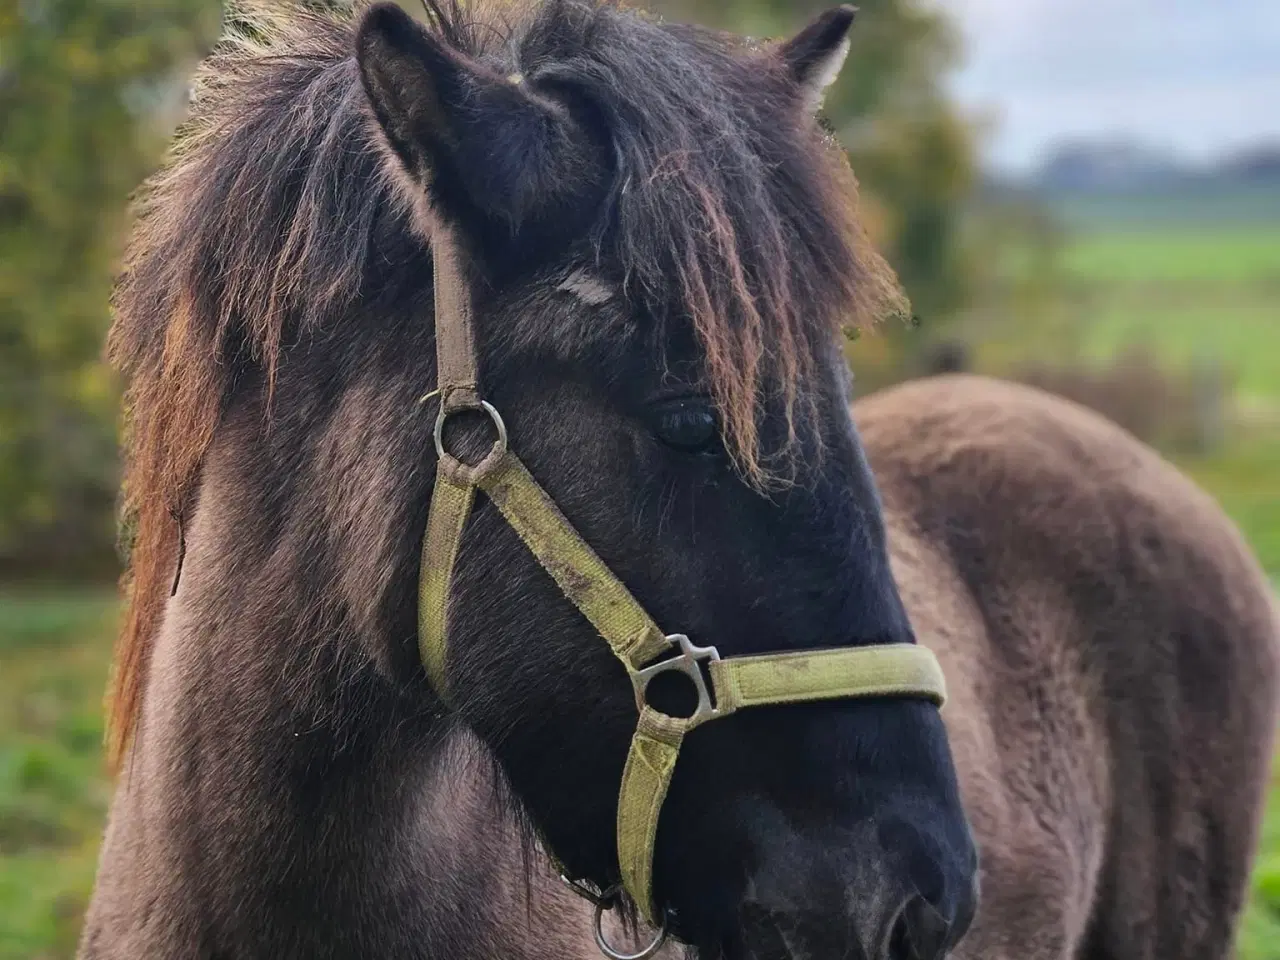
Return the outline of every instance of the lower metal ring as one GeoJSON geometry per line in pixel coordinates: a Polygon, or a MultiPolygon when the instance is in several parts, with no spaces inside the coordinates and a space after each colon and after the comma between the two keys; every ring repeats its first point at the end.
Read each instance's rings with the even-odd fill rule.
{"type": "Polygon", "coordinates": [[[605,956],[613,960],[647,960],[655,955],[665,944],[668,938],[668,919],[665,911],[663,912],[660,929],[652,943],[639,952],[629,954],[620,952],[608,943],[603,932],[603,916],[612,906],[615,901],[610,898],[601,898],[596,905],[594,913],[594,929],[597,946],[605,956]]]}

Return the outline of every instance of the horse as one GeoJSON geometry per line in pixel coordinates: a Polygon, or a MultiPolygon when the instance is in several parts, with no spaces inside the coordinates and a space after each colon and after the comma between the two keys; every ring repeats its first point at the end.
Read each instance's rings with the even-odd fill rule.
{"type": "Polygon", "coordinates": [[[238,9],[194,84],[190,115],[167,162],[140,193],[108,348],[127,385],[128,605],[112,676],[110,744],[118,778],[78,954],[83,958],[588,958],[638,937],[639,956],[746,958],[1226,958],[1245,893],[1275,728],[1280,628],[1268,585],[1236,532],[1213,503],[1152,452],[1096,416],[1032,390],[966,376],[933,378],[852,403],[841,332],[906,310],[897,282],[860,227],[853,174],[817,114],[846,54],[854,11],[837,7],[783,42],[760,43],[665,22],[605,0],[561,0],[496,7],[428,0],[424,23],[385,3],[341,15],[286,5],[238,9]],[[424,609],[417,590],[446,451],[473,464],[499,443],[517,453],[557,511],[654,620],[726,658],[911,648],[932,650],[947,677],[947,703],[894,694],[760,706],[689,731],[653,827],[651,905],[617,892],[619,790],[638,713],[656,704],[681,717],[704,668],[660,676],[645,703],[561,580],[505,521],[501,498],[480,494],[456,530],[449,588],[438,608],[424,609]],[[462,409],[439,440],[449,399],[439,310],[450,302],[474,322],[475,383],[494,415],[462,409]],[[419,649],[419,619],[445,622],[448,644],[432,672],[419,649]],[[446,237],[458,258],[439,270],[446,237]]]}

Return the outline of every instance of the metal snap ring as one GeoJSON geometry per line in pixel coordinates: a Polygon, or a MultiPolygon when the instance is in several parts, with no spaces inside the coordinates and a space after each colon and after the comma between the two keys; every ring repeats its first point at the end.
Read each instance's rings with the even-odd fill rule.
{"type": "Polygon", "coordinates": [[[603,929],[603,915],[614,906],[620,893],[620,887],[613,887],[598,899],[594,913],[594,930],[597,946],[609,960],[647,960],[655,955],[665,944],[668,938],[668,915],[663,911],[660,928],[654,940],[639,952],[630,954],[621,952],[610,944],[605,937],[603,929]]]}
{"type": "Polygon", "coordinates": [[[449,410],[442,404],[434,426],[434,443],[440,465],[474,482],[489,472],[508,451],[508,434],[504,421],[498,412],[489,402],[481,400],[477,406],[470,405],[449,410]],[[444,449],[443,432],[446,420],[452,415],[467,410],[481,410],[488,416],[497,434],[497,438],[488,454],[476,466],[469,465],[450,454],[444,449]]]}

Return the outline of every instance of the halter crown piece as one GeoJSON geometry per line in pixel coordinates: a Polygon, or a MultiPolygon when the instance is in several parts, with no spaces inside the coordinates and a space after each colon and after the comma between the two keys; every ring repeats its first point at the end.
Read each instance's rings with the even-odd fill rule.
{"type": "MultiPolygon", "coordinates": [[[[502,416],[480,396],[472,306],[457,247],[448,227],[438,221],[432,234],[439,406],[434,435],[438,464],[422,551],[419,594],[419,646],[423,665],[433,687],[447,703],[446,656],[451,583],[462,535],[478,489],[486,495],[561,589],[610,647],[630,677],[636,696],[638,721],[621,781],[616,826],[621,884],[645,919],[661,929],[657,941],[633,958],[651,957],[665,940],[666,915],[656,910],[651,896],[652,860],[659,816],[685,735],[702,724],[754,706],[875,697],[905,697],[944,703],[946,684],[933,653],[912,643],[722,658],[714,647],[697,647],[685,635],[665,633],[579,534],[510,448],[502,416]],[[465,410],[487,413],[498,435],[490,452],[475,466],[464,463],[444,450],[443,429],[448,417],[465,410]],[[696,686],[698,704],[691,717],[668,717],[646,702],[646,689],[657,674],[679,670],[696,686]]],[[[601,949],[610,957],[624,958],[603,940],[600,916],[616,902],[617,886],[601,894],[566,876],[567,883],[596,904],[596,936],[601,949]]]]}

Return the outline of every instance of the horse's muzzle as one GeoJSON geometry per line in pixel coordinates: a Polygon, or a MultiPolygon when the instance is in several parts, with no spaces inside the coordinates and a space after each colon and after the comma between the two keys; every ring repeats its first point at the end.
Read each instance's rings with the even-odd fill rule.
{"type": "Polygon", "coordinates": [[[799,853],[779,870],[778,864],[765,867],[750,885],[741,909],[740,941],[724,950],[726,959],[799,960],[941,960],[956,946],[971,925],[977,906],[976,861],[970,849],[947,851],[904,822],[896,821],[877,830],[858,831],[859,841],[828,839],[827,844],[804,843],[805,855],[799,853]]]}

